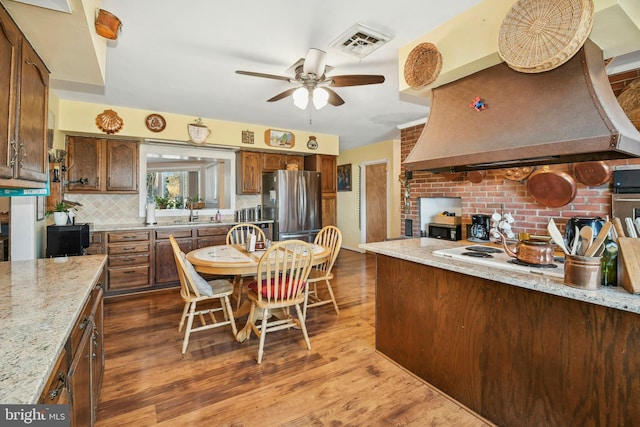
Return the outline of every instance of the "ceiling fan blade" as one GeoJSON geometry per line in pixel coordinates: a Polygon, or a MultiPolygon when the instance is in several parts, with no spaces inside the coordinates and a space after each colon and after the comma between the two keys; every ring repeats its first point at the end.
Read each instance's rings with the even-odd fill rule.
{"type": "Polygon", "coordinates": [[[291,82],[291,79],[288,77],[269,74],[260,73],[247,71],[238,70],[234,71],[238,74],[252,76],[257,77],[266,78],[291,82]]]}
{"type": "Polygon", "coordinates": [[[299,88],[292,88],[278,94],[271,98],[266,101],[269,102],[274,102],[282,99],[292,95],[294,91],[298,89],[299,88]]]}
{"type": "Polygon", "coordinates": [[[313,74],[318,77],[320,77],[324,74],[326,65],[326,52],[319,49],[311,48],[308,52],[303,64],[303,74],[313,74]]]}
{"type": "Polygon", "coordinates": [[[332,90],[327,87],[322,88],[329,94],[328,103],[334,106],[339,106],[345,103],[345,102],[336,92],[332,90]]]}
{"type": "Polygon", "coordinates": [[[335,76],[327,77],[327,80],[331,81],[331,86],[336,87],[357,86],[360,85],[379,84],[385,82],[385,77],[381,75],[342,75],[340,76],[335,76]]]}

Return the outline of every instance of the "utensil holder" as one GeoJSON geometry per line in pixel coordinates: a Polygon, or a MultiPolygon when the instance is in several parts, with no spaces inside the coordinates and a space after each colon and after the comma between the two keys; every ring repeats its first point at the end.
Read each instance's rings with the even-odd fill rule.
{"type": "Polygon", "coordinates": [[[595,290],[599,289],[601,282],[601,257],[589,257],[574,255],[565,255],[564,272],[564,283],[569,286],[587,290],[595,290]]]}

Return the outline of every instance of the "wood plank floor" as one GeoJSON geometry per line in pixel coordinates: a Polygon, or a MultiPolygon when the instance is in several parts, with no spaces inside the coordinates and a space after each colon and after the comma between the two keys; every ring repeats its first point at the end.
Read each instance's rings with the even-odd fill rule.
{"type": "MultiPolygon", "coordinates": [[[[186,355],[181,354],[182,335],[176,330],[183,305],[177,289],[140,296],[109,299],[105,305],[105,337],[106,367],[97,416],[97,426],[189,426],[197,424],[215,426],[388,426],[482,426],[491,425],[374,351],[375,260],[373,256],[343,249],[333,270],[336,276],[332,283],[341,313],[336,315],[331,304],[309,309],[307,325],[313,350],[307,351],[300,330],[285,330],[267,334],[262,365],[256,363],[258,341],[255,336],[243,343],[235,343],[229,328],[193,333],[186,355]]],[[[243,317],[238,323],[241,328],[246,321],[243,317]]]]}

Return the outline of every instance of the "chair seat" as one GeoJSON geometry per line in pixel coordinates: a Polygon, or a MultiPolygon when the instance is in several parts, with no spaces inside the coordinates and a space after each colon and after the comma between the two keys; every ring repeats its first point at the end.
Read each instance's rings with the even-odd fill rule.
{"type": "Polygon", "coordinates": [[[233,284],[231,281],[224,279],[215,279],[208,282],[211,287],[213,291],[213,297],[218,297],[232,294],[234,289],[233,284]]]}
{"type": "MultiPolygon", "coordinates": [[[[261,292],[263,297],[268,297],[268,290],[267,286],[269,281],[271,282],[272,295],[276,298],[280,298],[285,294],[288,280],[286,277],[276,286],[274,286],[274,279],[263,279],[262,282],[261,292]]],[[[256,280],[253,280],[248,286],[248,288],[257,294],[258,288],[258,284],[256,280]]],[[[306,282],[301,285],[303,290],[306,286],[306,282]]]]}

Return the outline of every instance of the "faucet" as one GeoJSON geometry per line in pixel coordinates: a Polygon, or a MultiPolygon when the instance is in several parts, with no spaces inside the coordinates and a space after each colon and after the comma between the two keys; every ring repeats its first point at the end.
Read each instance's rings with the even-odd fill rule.
{"type": "Polygon", "coordinates": [[[189,200],[190,206],[190,211],[189,222],[193,222],[199,219],[199,217],[197,211],[194,211],[193,208],[193,202],[190,198],[189,200]]]}

